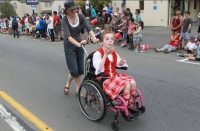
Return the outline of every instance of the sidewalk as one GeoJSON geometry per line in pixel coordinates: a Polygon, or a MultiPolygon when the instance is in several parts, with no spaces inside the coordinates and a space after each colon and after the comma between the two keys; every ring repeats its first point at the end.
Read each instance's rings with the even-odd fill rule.
{"type": "MultiPolygon", "coordinates": [[[[143,42],[142,44],[146,45],[150,45],[150,48],[157,47],[161,47],[166,44],[168,44],[170,40],[171,28],[169,27],[144,27],[143,34],[143,42]]],[[[189,36],[195,36],[197,31],[198,27],[197,23],[193,23],[192,26],[191,35],[189,36]]]]}

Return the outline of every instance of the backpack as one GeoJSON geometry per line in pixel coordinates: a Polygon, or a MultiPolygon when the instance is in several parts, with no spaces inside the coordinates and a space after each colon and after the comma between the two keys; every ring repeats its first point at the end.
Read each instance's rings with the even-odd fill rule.
{"type": "Polygon", "coordinates": [[[13,19],[12,24],[13,27],[18,27],[18,23],[16,19],[13,19]]]}

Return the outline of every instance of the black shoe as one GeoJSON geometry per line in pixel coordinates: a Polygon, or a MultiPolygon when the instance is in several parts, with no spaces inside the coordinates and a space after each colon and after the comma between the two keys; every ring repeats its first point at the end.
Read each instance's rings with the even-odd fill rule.
{"type": "Polygon", "coordinates": [[[125,120],[130,121],[132,121],[134,119],[134,115],[130,113],[127,117],[126,114],[124,111],[121,111],[121,113],[125,120]]]}
{"type": "Polygon", "coordinates": [[[154,49],[156,52],[159,52],[157,48],[155,46],[154,49]]]}

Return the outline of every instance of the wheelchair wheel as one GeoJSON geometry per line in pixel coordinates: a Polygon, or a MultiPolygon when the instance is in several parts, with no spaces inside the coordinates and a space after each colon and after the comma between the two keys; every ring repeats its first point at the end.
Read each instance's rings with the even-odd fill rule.
{"type": "Polygon", "coordinates": [[[80,86],[78,94],[79,96],[79,104],[82,111],[87,118],[93,121],[99,121],[103,120],[106,115],[107,111],[107,107],[106,98],[104,93],[101,88],[97,83],[90,80],[84,80],[80,86]]]}

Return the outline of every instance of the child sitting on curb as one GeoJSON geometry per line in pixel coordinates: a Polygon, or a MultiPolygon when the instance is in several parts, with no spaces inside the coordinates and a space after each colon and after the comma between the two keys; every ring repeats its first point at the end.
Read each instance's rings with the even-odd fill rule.
{"type": "Polygon", "coordinates": [[[197,47],[194,40],[195,40],[195,37],[191,37],[190,39],[190,43],[189,41],[186,46],[185,45],[184,49],[188,55],[189,52],[190,54],[194,54],[197,47]]]}
{"type": "Polygon", "coordinates": [[[177,49],[180,43],[181,36],[180,35],[178,32],[175,32],[175,35],[171,35],[171,39],[168,45],[166,45],[160,49],[156,49],[158,48],[154,47],[154,50],[157,52],[162,52],[166,53],[175,52],[177,49]]]}

